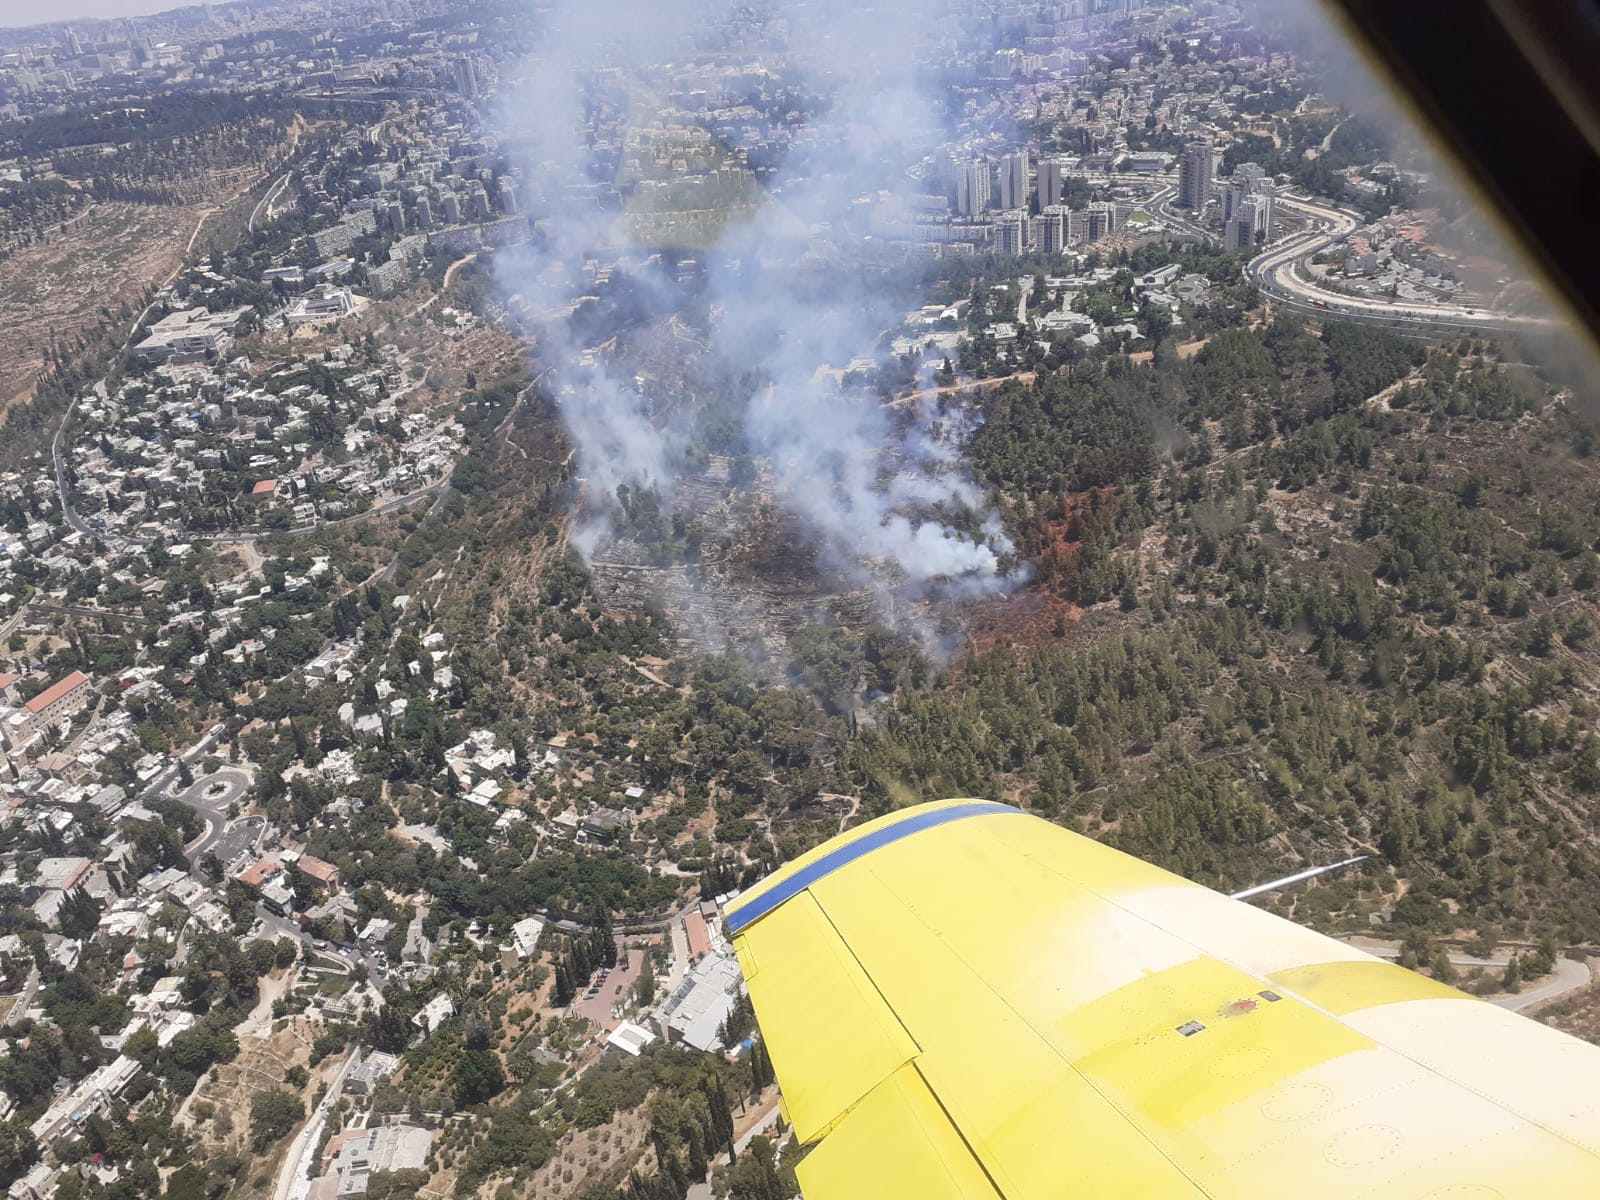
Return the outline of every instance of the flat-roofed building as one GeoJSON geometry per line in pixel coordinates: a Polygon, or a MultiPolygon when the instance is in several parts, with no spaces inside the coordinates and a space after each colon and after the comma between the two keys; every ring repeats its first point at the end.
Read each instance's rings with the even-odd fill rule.
{"type": "Polygon", "coordinates": [[[224,354],[232,344],[234,331],[251,309],[246,307],[213,313],[202,306],[170,313],[152,326],[144,339],[130,349],[131,356],[143,362],[196,361],[214,354],[224,354]]]}
{"type": "Polygon", "coordinates": [[[520,920],[513,925],[511,930],[513,947],[519,959],[527,959],[535,953],[545,924],[539,918],[529,916],[520,920]]]}
{"type": "Polygon", "coordinates": [[[718,1046],[722,1027],[736,1003],[743,986],[738,960],[732,954],[711,954],[698,963],[656,1013],[656,1025],[669,1041],[680,1042],[702,1051],[708,1051],[718,1046]]]}

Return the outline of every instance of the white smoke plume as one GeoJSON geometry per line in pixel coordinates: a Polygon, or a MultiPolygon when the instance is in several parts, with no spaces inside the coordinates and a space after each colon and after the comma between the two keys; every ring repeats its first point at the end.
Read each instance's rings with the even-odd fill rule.
{"type": "MultiPolygon", "coordinates": [[[[853,254],[870,232],[864,214],[883,195],[913,190],[905,170],[943,143],[940,97],[921,82],[911,42],[937,25],[937,4],[902,0],[862,5],[843,0],[795,1],[762,7],[771,63],[787,84],[799,80],[816,104],[760,198],[703,254],[703,299],[715,314],[709,355],[755,380],[741,429],[748,452],[771,463],[775,501],[815,533],[828,564],[859,584],[878,571],[918,595],[967,595],[1006,590],[1016,583],[1009,542],[982,491],[964,473],[955,450],[937,436],[932,416],[890,410],[872,396],[851,392],[817,370],[874,350],[884,330],[897,325],[905,307],[872,265],[829,273],[826,289],[802,266],[808,257],[853,254]]],[[[628,123],[636,127],[656,120],[653,86],[666,64],[703,60],[720,36],[737,37],[726,10],[687,0],[632,0],[604,5],[562,0],[542,13],[536,53],[503,100],[500,122],[515,160],[545,192],[533,251],[498,255],[502,287],[548,319],[538,322],[539,349],[576,448],[589,499],[575,527],[574,544],[589,556],[608,534],[605,502],[621,485],[654,487],[668,508],[683,465],[684,438],[641,398],[627,354],[608,347],[590,362],[566,315],[585,281],[576,276],[585,260],[623,257],[641,311],[664,315],[683,301],[673,281],[647,268],[648,250],[629,244],[627,219],[592,202],[573,181],[603,181],[584,132],[598,77],[629,98],[628,123]]],[[[754,64],[761,52],[737,49],[733,57],[754,64]]]]}

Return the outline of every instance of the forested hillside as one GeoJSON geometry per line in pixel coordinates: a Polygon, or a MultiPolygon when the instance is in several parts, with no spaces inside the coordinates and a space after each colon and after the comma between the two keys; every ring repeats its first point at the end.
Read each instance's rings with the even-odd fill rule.
{"type": "Polygon", "coordinates": [[[993,386],[968,452],[978,474],[996,490],[1035,579],[1013,597],[971,611],[972,638],[952,662],[934,663],[886,629],[814,627],[768,661],[675,654],[669,613],[608,614],[586,599],[582,564],[559,551],[559,485],[530,511],[520,446],[556,437],[549,413],[523,412],[507,444],[488,449],[487,478],[509,480],[474,493],[461,514],[464,544],[493,550],[461,561],[451,534],[416,569],[450,559],[462,630],[490,612],[489,635],[459,679],[469,703],[633,770],[665,799],[634,832],[716,887],[748,878],[854,819],[914,800],[964,793],[1012,800],[1212,884],[1241,885],[1352,850],[1374,855],[1365,872],[1305,894],[1297,916],[1362,928],[1382,908],[1420,935],[1470,930],[1579,943],[1592,927],[1593,889],[1572,886],[1600,866],[1589,831],[1600,749],[1592,730],[1600,494],[1591,429],[1563,388],[1507,344],[1429,344],[1253,311],[1214,331],[1198,354],[1181,359],[1165,341],[1148,364],[1109,352],[993,386]],[[996,614],[1030,631],[1021,639],[977,636],[996,614]]]}

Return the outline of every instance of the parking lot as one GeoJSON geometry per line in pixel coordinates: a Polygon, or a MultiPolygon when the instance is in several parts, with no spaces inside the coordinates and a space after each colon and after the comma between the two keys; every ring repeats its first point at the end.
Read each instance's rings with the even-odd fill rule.
{"type": "Polygon", "coordinates": [[[641,949],[628,948],[619,957],[618,964],[601,984],[597,993],[591,997],[587,988],[577,996],[572,1007],[573,1013],[589,1020],[602,1027],[608,1026],[613,1022],[612,1007],[622,1002],[637,980],[642,969],[644,953],[641,949]]]}
{"type": "Polygon", "coordinates": [[[225,867],[236,859],[253,851],[265,828],[266,820],[263,816],[253,816],[229,823],[211,850],[225,867]]]}

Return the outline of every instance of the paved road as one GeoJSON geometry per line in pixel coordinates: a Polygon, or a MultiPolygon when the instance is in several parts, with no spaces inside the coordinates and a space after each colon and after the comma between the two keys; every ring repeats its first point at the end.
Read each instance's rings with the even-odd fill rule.
{"type": "MultiPolygon", "coordinates": [[[[179,755],[184,762],[192,764],[200,759],[218,740],[224,728],[220,723],[215,725],[193,745],[179,755]]],[[[180,774],[176,760],[172,766],[168,767],[143,788],[139,794],[141,798],[160,795],[168,789],[180,774]]]]}
{"type": "Polygon", "coordinates": [[[765,1132],[775,1124],[780,1114],[779,1104],[775,1103],[744,1133],[735,1140],[735,1153],[743,1153],[753,1138],[758,1135],[765,1132]]]}
{"type": "Polygon", "coordinates": [[[1196,222],[1192,217],[1185,214],[1189,211],[1176,208],[1176,186],[1169,184],[1151,196],[1146,205],[1162,222],[1198,239],[1204,244],[1213,244],[1220,240],[1215,235],[1196,222]]]}
{"type": "Polygon", "coordinates": [[[255,857],[260,850],[267,827],[267,819],[263,816],[257,815],[225,823],[220,836],[196,855],[196,860],[207,851],[213,853],[224,868],[246,857],[255,857]]]}
{"type": "Polygon", "coordinates": [[[1586,964],[1563,957],[1558,958],[1554,972],[1543,982],[1524,989],[1515,994],[1494,998],[1492,1002],[1511,1011],[1522,1013],[1531,1010],[1568,993],[1589,985],[1592,981],[1592,975],[1586,964]]]}
{"type": "MultiPolygon", "coordinates": [[[[769,1132],[780,1116],[780,1107],[775,1101],[745,1132],[736,1139],[734,1149],[735,1155],[742,1154],[755,1136],[769,1132]]],[[[691,1185],[686,1200],[713,1200],[715,1193],[707,1182],[699,1182],[691,1185]]],[[[724,1152],[714,1156],[713,1165],[728,1162],[728,1155],[724,1152]]]]}
{"type": "MultiPolygon", "coordinates": [[[[63,444],[68,425],[78,402],[79,396],[74,394],[68,405],[52,441],[52,460],[64,519],[71,528],[87,536],[94,536],[94,532],[72,507],[69,489],[67,485],[63,444]]],[[[160,301],[152,300],[135,318],[116,356],[119,360],[125,354],[141,324],[160,301]]],[[[102,399],[106,394],[106,377],[102,377],[90,389],[102,399]]]]}
{"type": "Polygon", "coordinates": [[[0,626],[0,640],[6,639],[27,613],[30,604],[24,603],[0,626]]]}
{"type": "Polygon", "coordinates": [[[12,1024],[22,1019],[26,1014],[41,986],[41,976],[38,968],[35,964],[30,969],[23,988],[12,1005],[3,1024],[12,1024]]]}
{"type": "Polygon", "coordinates": [[[437,510],[450,487],[451,477],[447,476],[424,487],[392,499],[360,513],[274,530],[254,526],[216,533],[194,533],[185,535],[189,540],[226,544],[239,544],[256,541],[259,537],[277,534],[295,534],[348,524],[399,511],[431,495],[436,500],[429,510],[430,515],[437,510]]]}
{"type": "Polygon", "coordinates": [[[1300,277],[1297,267],[1348,235],[1365,220],[1360,214],[1329,202],[1279,193],[1274,203],[1308,218],[1312,227],[1270,247],[1248,264],[1247,275],[1265,294],[1284,305],[1311,316],[1382,326],[1398,332],[1422,336],[1442,334],[1478,334],[1509,330],[1538,330],[1553,326],[1548,320],[1472,309],[1457,305],[1432,305],[1414,302],[1388,302],[1373,298],[1343,295],[1322,289],[1300,277]]]}
{"type": "MultiPolygon", "coordinates": [[[[238,823],[242,829],[254,829],[254,838],[230,836],[228,807],[248,791],[252,778],[245,772],[234,768],[225,768],[196,782],[175,798],[193,809],[207,822],[207,832],[185,849],[193,865],[210,852],[216,852],[223,841],[238,842],[237,850],[245,848],[245,842],[258,838],[265,823],[264,818],[255,818],[261,828],[238,823]],[[222,788],[213,794],[212,788],[222,788]]],[[[229,851],[226,858],[220,851],[217,856],[226,864],[237,851],[229,851]]]]}
{"type": "Polygon", "coordinates": [[[672,959],[666,983],[666,992],[669,996],[676,992],[686,973],[690,954],[690,949],[685,928],[681,920],[675,920],[669,928],[672,950],[672,959]]]}
{"type": "MultiPolygon", "coordinates": [[[[197,811],[207,823],[207,831],[185,848],[192,870],[198,876],[198,862],[207,853],[213,850],[228,831],[227,808],[247,791],[252,781],[250,774],[238,768],[225,767],[196,781],[174,798],[197,811]]],[[[179,764],[175,761],[140,791],[140,799],[165,796],[179,779],[179,764]]],[[[184,763],[191,765],[201,759],[220,738],[222,728],[219,723],[179,756],[184,763]]],[[[265,819],[258,818],[263,827],[265,819]]]]}
{"type": "Polygon", "coordinates": [[[130,613],[84,605],[66,605],[46,603],[38,600],[31,600],[24,607],[35,611],[76,616],[93,619],[103,619],[150,624],[155,624],[159,622],[141,613],[130,613]]]}
{"type": "MultiPolygon", "coordinates": [[[[434,501],[429,507],[424,515],[424,520],[431,519],[440,511],[452,493],[448,477],[438,488],[434,501]]],[[[398,552],[378,576],[378,583],[388,583],[393,581],[400,565],[400,556],[398,552]]]]}
{"type": "Polygon", "coordinates": [[[264,212],[270,209],[270,204],[289,182],[292,172],[285,172],[256,206],[253,210],[248,223],[248,228],[251,233],[256,231],[258,221],[262,218],[264,212]]]}
{"type": "MultiPolygon", "coordinates": [[[[1592,983],[1592,976],[1587,964],[1560,956],[1553,972],[1543,980],[1516,993],[1507,993],[1488,997],[1489,1002],[1513,1012],[1523,1013],[1592,983]]],[[[1478,968],[1488,971],[1504,971],[1510,956],[1499,955],[1485,958],[1453,953],[1448,956],[1453,966],[1467,969],[1478,968]]],[[[1397,946],[1373,943],[1364,937],[1354,942],[1356,948],[1380,958],[1397,960],[1402,950],[1397,946]]]]}
{"type": "Polygon", "coordinates": [[[381,997],[387,984],[386,966],[372,954],[355,945],[332,943],[325,949],[316,949],[312,935],[301,929],[297,920],[280,916],[257,904],[257,915],[263,925],[262,936],[289,937],[303,943],[303,955],[309,964],[314,958],[351,973],[359,968],[364,971],[369,986],[381,997]]]}
{"type": "Polygon", "coordinates": [[[346,1058],[323,1098],[302,1129],[294,1138],[280,1170],[273,1194],[273,1200],[301,1200],[309,1192],[310,1186],[308,1167],[319,1143],[329,1113],[340,1097],[346,1075],[360,1057],[358,1051],[352,1051],[346,1058]]]}
{"type": "MultiPolygon", "coordinates": [[[[73,507],[66,472],[65,443],[67,429],[79,399],[76,395],[70,401],[54,435],[51,447],[52,462],[64,519],[69,527],[87,537],[104,537],[112,541],[127,540],[118,535],[94,528],[73,507]]],[[[450,475],[423,488],[352,516],[296,527],[280,532],[299,533],[323,527],[340,525],[398,511],[427,496],[435,496],[435,502],[429,511],[430,515],[438,510],[450,487],[450,475]]],[[[190,540],[237,542],[257,532],[264,533],[281,531],[247,530],[213,534],[191,534],[190,540]]],[[[118,353],[119,360],[131,344],[135,332],[159,301],[151,301],[135,319],[118,353]]],[[[104,376],[90,389],[102,398],[106,395],[106,380],[104,376]]],[[[453,269],[474,256],[451,265],[453,269]]]]}

